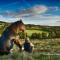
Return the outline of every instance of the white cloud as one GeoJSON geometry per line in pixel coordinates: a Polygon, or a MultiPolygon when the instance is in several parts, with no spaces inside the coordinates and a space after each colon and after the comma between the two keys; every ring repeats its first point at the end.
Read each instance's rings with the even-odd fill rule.
{"type": "Polygon", "coordinates": [[[17,12],[15,11],[11,11],[7,10],[3,13],[0,13],[4,16],[8,16],[13,17],[20,17],[30,15],[35,15],[45,13],[48,9],[49,8],[43,5],[35,5],[37,6],[32,6],[31,8],[19,10],[17,12]]]}
{"type": "Polygon", "coordinates": [[[33,13],[38,14],[45,13],[48,9],[46,6],[42,5],[36,5],[38,6],[34,6],[32,9],[33,13]]]}
{"type": "MultiPolygon", "coordinates": [[[[60,21],[59,23],[60,19],[60,16],[48,16],[38,15],[34,15],[36,16],[31,16],[26,18],[26,17],[21,18],[22,19],[24,23],[28,24],[32,24],[43,25],[56,26],[60,26],[60,21]]],[[[3,17],[1,14],[0,17],[0,21],[10,22],[14,22],[20,19],[20,18],[9,18],[3,17]]]]}
{"type": "Polygon", "coordinates": [[[49,13],[45,14],[45,12],[50,11],[50,12],[53,11],[58,11],[59,9],[60,8],[56,6],[54,7],[49,7],[42,5],[37,5],[35,6],[31,7],[33,8],[25,9],[21,10],[23,11],[12,12],[7,10],[6,12],[5,10],[5,13],[1,15],[0,16],[0,21],[13,22],[19,20],[21,17],[25,23],[30,24],[36,24],[43,25],[47,25],[54,26],[52,25],[56,26],[60,26],[60,22],[56,22],[59,21],[60,21],[60,16],[54,15],[49,13]],[[5,16],[4,17],[4,15],[5,15],[5,16]],[[8,17],[7,18],[7,16],[8,16],[8,17]]]}
{"type": "Polygon", "coordinates": [[[4,16],[7,16],[17,18],[27,16],[39,15],[40,13],[40,15],[44,14],[48,16],[49,15],[51,15],[51,13],[46,13],[47,11],[51,12],[52,11],[58,11],[59,9],[59,7],[57,6],[50,7],[52,6],[49,7],[44,5],[34,5],[36,6],[32,6],[31,8],[19,10],[17,12],[13,11],[8,11],[8,10],[3,13],[0,13],[4,16]]]}
{"type": "Polygon", "coordinates": [[[47,16],[39,15],[35,15],[35,16],[24,18],[26,17],[22,18],[25,20],[25,23],[30,24],[34,24],[45,25],[56,26],[60,26],[60,24],[56,22],[59,21],[60,21],[60,16],[47,16]]]}
{"type": "Polygon", "coordinates": [[[3,17],[1,14],[0,17],[0,21],[9,22],[14,22],[20,19],[21,18],[13,18],[3,17]]]}
{"type": "Polygon", "coordinates": [[[52,11],[56,11],[60,10],[58,6],[51,6],[47,8],[52,11]]]}

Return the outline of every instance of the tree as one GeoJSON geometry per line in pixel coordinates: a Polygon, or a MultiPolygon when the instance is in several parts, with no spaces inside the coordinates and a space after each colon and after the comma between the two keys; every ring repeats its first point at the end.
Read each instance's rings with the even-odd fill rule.
{"type": "Polygon", "coordinates": [[[48,36],[46,35],[48,34],[43,32],[42,34],[42,38],[47,38],[48,36]]]}

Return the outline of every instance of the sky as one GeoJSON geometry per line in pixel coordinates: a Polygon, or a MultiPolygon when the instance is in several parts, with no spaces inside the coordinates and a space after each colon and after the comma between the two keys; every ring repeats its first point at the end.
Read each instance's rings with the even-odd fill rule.
{"type": "Polygon", "coordinates": [[[22,19],[25,24],[29,24],[42,25],[55,26],[60,26],[60,0],[0,0],[0,21],[10,22],[14,22],[19,20],[22,19]]]}

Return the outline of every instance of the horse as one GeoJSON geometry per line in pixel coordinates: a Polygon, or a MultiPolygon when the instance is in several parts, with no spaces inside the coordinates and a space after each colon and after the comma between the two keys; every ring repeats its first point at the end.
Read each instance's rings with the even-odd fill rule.
{"type": "Polygon", "coordinates": [[[2,34],[2,36],[0,38],[0,54],[7,54],[11,51],[10,50],[13,46],[13,42],[20,47],[21,47],[18,40],[18,42],[15,41],[17,40],[12,40],[12,42],[10,38],[13,36],[14,36],[20,32],[20,31],[24,32],[25,30],[25,26],[23,22],[22,21],[22,20],[19,21],[13,22],[11,25],[6,28],[2,34]]]}

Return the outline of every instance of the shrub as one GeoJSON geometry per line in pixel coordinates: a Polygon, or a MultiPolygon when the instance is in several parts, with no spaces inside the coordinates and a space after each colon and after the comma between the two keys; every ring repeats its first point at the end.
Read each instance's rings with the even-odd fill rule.
{"type": "Polygon", "coordinates": [[[42,37],[43,36],[39,33],[32,33],[31,38],[32,39],[41,39],[42,37]]]}
{"type": "Polygon", "coordinates": [[[42,38],[45,38],[43,39],[47,38],[47,33],[42,33],[42,38]]]}
{"type": "Polygon", "coordinates": [[[32,33],[31,38],[32,39],[37,39],[37,33],[32,33]]]}

